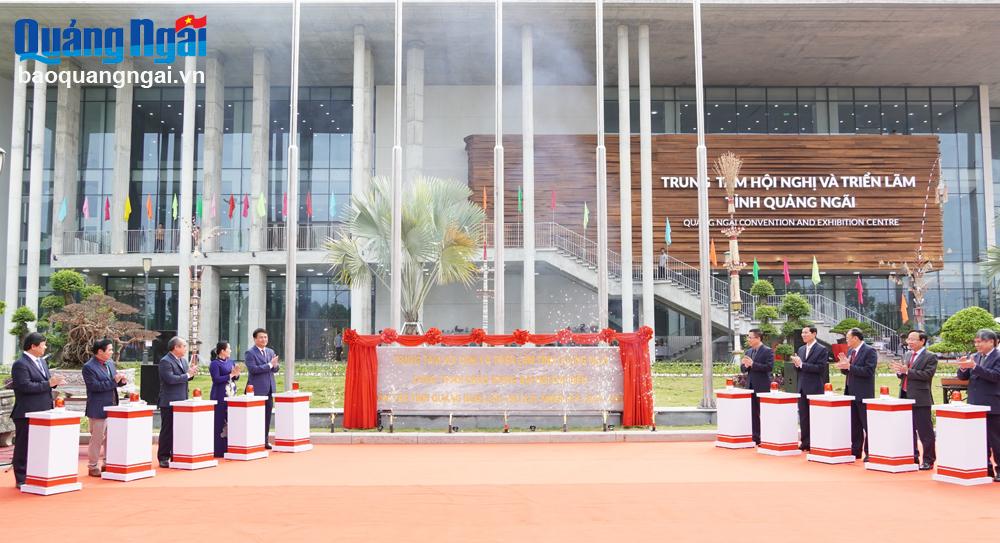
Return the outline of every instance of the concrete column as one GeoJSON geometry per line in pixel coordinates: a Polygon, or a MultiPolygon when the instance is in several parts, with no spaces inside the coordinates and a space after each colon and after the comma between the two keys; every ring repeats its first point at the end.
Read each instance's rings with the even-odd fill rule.
{"type": "MultiPolygon", "coordinates": [[[[367,159],[370,128],[370,119],[366,116],[371,98],[366,84],[370,79],[368,60],[369,54],[366,44],[365,28],[358,24],[354,29],[353,74],[353,88],[351,188],[352,197],[357,197],[368,192],[370,176],[367,159]]],[[[351,327],[361,333],[371,333],[371,298],[370,294],[371,284],[356,284],[351,287],[350,301],[351,327]]]]}
{"type": "Polygon", "coordinates": [[[43,197],[43,182],[45,147],[46,92],[47,86],[44,79],[47,71],[47,66],[41,62],[35,61],[35,80],[33,90],[33,103],[29,181],[29,201],[35,205],[28,205],[28,216],[26,278],[26,294],[25,305],[38,315],[41,231],[42,207],[40,203],[43,197]]]}
{"type": "MultiPolygon", "coordinates": [[[[649,36],[649,27],[644,25],[639,27],[638,50],[640,114],[640,174],[641,196],[642,296],[642,324],[655,329],[655,306],[653,276],[654,271],[653,238],[654,234],[653,219],[651,137],[651,98],[649,36]]],[[[653,340],[650,341],[651,358],[655,358],[653,340]]]]}
{"type": "Polygon", "coordinates": [[[981,140],[983,161],[984,183],[984,205],[986,221],[986,247],[992,247],[996,245],[996,226],[995,207],[992,165],[992,144],[991,137],[990,116],[989,85],[979,85],[979,97],[981,128],[981,140]]]}
{"type": "Polygon", "coordinates": [[[619,189],[620,195],[620,231],[622,275],[621,284],[622,318],[622,332],[633,331],[632,225],[631,174],[631,147],[630,104],[629,39],[628,26],[620,25],[617,30],[618,44],[619,159],[620,169],[619,189]]]}
{"type": "MultiPolygon", "coordinates": [[[[224,58],[218,53],[213,53],[205,59],[205,98],[203,107],[205,111],[203,166],[204,170],[203,185],[203,213],[201,223],[203,234],[209,233],[218,226],[218,216],[212,218],[211,207],[214,200],[217,211],[222,207],[220,191],[224,119],[224,58]]],[[[217,267],[202,266],[199,331],[199,336],[202,342],[201,352],[208,353],[219,339],[219,299],[220,275],[217,267]]],[[[217,250],[219,238],[212,236],[202,243],[203,250],[208,253],[217,250]]]]}
{"type": "Polygon", "coordinates": [[[522,29],[522,140],[523,200],[523,245],[524,257],[522,283],[521,327],[532,332],[536,331],[535,280],[535,222],[534,149],[533,82],[533,36],[531,26],[525,25],[522,29]]]}
{"type": "Polygon", "coordinates": [[[596,103],[595,112],[597,120],[596,172],[597,196],[597,240],[598,262],[597,266],[598,316],[598,326],[603,329],[609,326],[609,313],[608,307],[609,299],[608,236],[607,183],[607,166],[605,140],[604,103],[605,90],[604,75],[605,68],[604,53],[604,21],[603,0],[597,0],[595,11],[596,43],[595,61],[596,83],[596,103]]]}
{"type": "Polygon", "coordinates": [[[187,338],[190,334],[190,313],[191,277],[190,273],[192,245],[191,231],[192,227],[194,176],[194,152],[197,135],[195,129],[196,89],[194,74],[196,67],[196,57],[185,57],[184,67],[186,82],[184,86],[183,117],[183,128],[181,142],[181,180],[178,217],[179,223],[179,266],[177,326],[179,336],[187,338]]]}
{"type": "MultiPolygon", "coordinates": [[[[252,106],[251,151],[251,206],[250,215],[252,216],[250,246],[251,251],[258,251],[264,248],[264,235],[267,219],[259,217],[255,210],[256,199],[267,190],[268,182],[269,141],[270,69],[270,58],[266,50],[254,48],[252,74],[253,102],[252,106]]],[[[297,205],[297,202],[289,202],[289,205],[297,205]]]]}
{"type": "MultiPolygon", "coordinates": [[[[202,342],[200,351],[203,355],[204,361],[219,339],[219,313],[220,291],[220,274],[217,267],[205,266],[202,269],[201,284],[200,317],[199,336],[202,342]]],[[[238,338],[230,338],[235,343],[238,338]]]]}
{"type": "MultiPolygon", "coordinates": [[[[111,253],[122,254],[126,252],[127,236],[127,224],[123,221],[125,201],[129,194],[131,167],[130,160],[132,137],[132,115],[134,91],[132,85],[126,83],[116,91],[115,110],[115,148],[113,189],[111,199],[111,253]]],[[[133,68],[131,59],[125,59],[118,70],[130,70],[133,68]]],[[[141,212],[144,202],[132,202],[133,213],[141,212]]],[[[99,213],[103,213],[104,201],[98,202],[99,213]]]]}
{"type": "Polygon", "coordinates": [[[3,315],[2,352],[0,363],[9,363],[19,352],[14,337],[7,332],[13,325],[11,318],[18,305],[19,268],[23,171],[26,106],[26,84],[22,78],[22,72],[27,72],[26,65],[14,56],[14,74],[11,129],[11,142],[5,162],[5,168],[9,172],[9,195],[7,215],[7,241],[5,257],[4,298],[6,309],[3,315]]]}
{"type": "Polygon", "coordinates": [[[424,118],[424,45],[420,42],[409,43],[406,60],[406,100],[405,104],[406,120],[406,145],[404,155],[404,182],[408,184],[413,182],[423,171],[424,118]]]}
{"type": "MultiPolygon", "coordinates": [[[[58,151],[54,158],[53,187],[52,240],[52,254],[55,259],[64,254],[64,232],[78,231],[77,209],[77,200],[79,181],[79,140],[80,134],[82,89],[78,86],[58,86],[55,141],[54,145],[58,151]],[[66,213],[64,220],[59,220],[60,209],[65,205],[66,213]]],[[[71,70],[80,69],[74,63],[64,61],[61,70],[71,70]]]]}
{"type": "MultiPolygon", "coordinates": [[[[224,122],[224,59],[220,54],[216,53],[206,57],[205,66],[204,135],[203,166],[204,170],[203,183],[203,200],[202,233],[208,233],[218,226],[218,213],[224,207],[220,193],[224,122]],[[217,217],[212,217],[211,211],[213,201],[216,207],[217,217]]],[[[218,237],[212,237],[203,243],[203,250],[210,253],[218,249],[218,237]]]]}
{"type": "MultiPolygon", "coordinates": [[[[249,270],[247,328],[248,333],[257,328],[266,326],[266,299],[267,285],[265,267],[258,265],[250,265],[249,270]]],[[[248,338],[241,338],[245,344],[250,344],[251,340],[248,338]]]]}
{"type": "Polygon", "coordinates": [[[370,46],[367,46],[365,56],[365,78],[364,87],[366,95],[364,117],[366,120],[366,128],[364,136],[364,145],[363,166],[370,176],[374,174],[374,109],[375,93],[374,70],[374,55],[370,46]]]}

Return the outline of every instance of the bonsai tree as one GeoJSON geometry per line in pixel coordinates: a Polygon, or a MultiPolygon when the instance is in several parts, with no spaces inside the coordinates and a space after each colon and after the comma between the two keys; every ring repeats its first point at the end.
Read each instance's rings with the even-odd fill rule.
{"type": "Polygon", "coordinates": [[[26,306],[21,306],[16,309],[11,318],[14,325],[8,332],[15,337],[17,345],[21,345],[24,338],[30,331],[28,324],[37,320],[35,313],[31,309],[26,306]]]}
{"type": "Polygon", "coordinates": [[[93,294],[80,302],[69,304],[50,316],[51,323],[59,326],[67,338],[62,353],[62,360],[65,365],[80,367],[90,358],[89,349],[96,340],[106,338],[113,340],[115,347],[115,360],[119,359],[121,349],[129,345],[140,345],[157,337],[159,333],[146,330],[142,324],[122,319],[121,317],[137,314],[138,310],[132,306],[119,302],[112,297],[101,294],[93,294]]]}
{"type": "Polygon", "coordinates": [[[831,332],[847,336],[846,335],[849,330],[853,328],[859,328],[864,333],[866,337],[874,335],[874,329],[868,324],[853,318],[845,318],[832,328],[831,332]]]}
{"type": "MultiPolygon", "coordinates": [[[[779,318],[778,308],[762,303],[757,303],[754,315],[754,319],[759,322],[759,326],[764,336],[762,339],[766,340],[777,336],[778,332],[777,328],[770,322],[779,318]]],[[[754,282],[750,290],[751,294],[756,298],[758,302],[762,299],[775,294],[775,290],[773,286],[769,281],[761,279],[754,282]]]]}
{"type": "Polygon", "coordinates": [[[944,353],[966,353],[973,351],[973,340],[977,331],[981,329],[998,330],[998,326],[993,316],[985,309],[975,306],[960,310],[945,321],[941,329],[941,340],[928,348],[933,352],[944,353]]]}

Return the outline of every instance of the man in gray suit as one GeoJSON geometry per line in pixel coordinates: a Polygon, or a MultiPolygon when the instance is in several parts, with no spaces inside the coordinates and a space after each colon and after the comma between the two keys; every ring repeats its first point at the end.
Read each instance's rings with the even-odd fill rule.
{"type": "Polygon", "coordinates": [[[906,342],[911,351],[904,356],[903,361],[893,364],[893,369],[900,380],[900,398],[916,400],[912,412],[914,435],[913,439],[914,451],[914,461],[919,464],[919,470],[931,470],[936,459],[935,438],[931,415],[931,407],[934,403],[931,387],[938,363],[937,356],[926,349],[928,335],[922,329],[909,332],[906,342]],[[917,445],[918,436],[923,448],[923,460],[921,463],[917,445]]]}
{"type": "Polygon", "coordinates": [[[186,358],[188,345],[186,341],[179,337],[172,337],[167,344],[168,352],[159,362],[159,371],[160,385],[158,406],[161,414],[161,424],[157,456],[160,467],[167,468],[172,455],[173,421],[173,412],[169,402],[176,401],[182,401],[188,399],[188,382],[198,374],[197,362],[189,364],[186,358]]]}

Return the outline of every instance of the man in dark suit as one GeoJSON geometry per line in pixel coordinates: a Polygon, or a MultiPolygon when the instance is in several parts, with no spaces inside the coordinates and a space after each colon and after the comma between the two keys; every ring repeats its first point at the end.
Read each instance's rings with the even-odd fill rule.
{"type": "Polygon", "coordinates": [[[810,325],[803,328],[801,334],[804,344],[792,358],[798,377],[798,391],[800,395],[798,405],[801,439],[800,450],[810,451],[810,427],[808,395],[823,393],[824,386],[829,380],[828,350],[816,340],[817,330],[815,326],[810,325]]]}
{"type": "Polygon", "coordinates": [[[978,331],[974,341],[976,353],[972,358],[962,357],[959,362],[958,378],[969,380],[968,391],[968,402],[975,405],[990,406],[990,410],[987,414],[987,462],[988,472],[995,482],[1000,482],[1000,470],[994,468],[993,461],[1000,465],[1000,353],[996,348],[999,340],[997,333],[991,330],[984,329],[978,331]],[[992,452],[993,462],[989,459],[992,452]]]}
{"type": "Polygon", "coordinates": [[[742,359],[740,368],[742,372],[747,373],[748,388],[752,389],[755,393],[752,398],[751,406],[752,410],[752,437],[755,444],[759,445],[761,440],[760,435],[760,401],[757,394],[769,392],[774,362],[774,353],[770,348],[763,344],[761,329],[750,329],[747,335],[747,341],[750,347],[742,359]]]}
{"type": "Polygon", "coordinates": [[[268,450],[272,448],[268,440],[273,402],[272,396],[276,391],[276,383],[274,375],[279,371],[279,358],[274,351],[267,346],[269,338],[266,330],[261,327],[253,331],[254,346],[247,350],[245,354],[245,363],[249,374],[246,386],[253,386],[255,395],[267,397],[265,405],[265,446],[268,450]]]}
{"type": "Polygon", "coordinates": [[[922,329],[909,332],[906,342],[910,350],[901,362],[892,365],[900,381],[900,398],[916,400],[912,412],[914,435],[913,439],[914,451],[914,462],[919,464],[919,470],[928,470],[932,469],[936,459],[935,439],[930,408],[934,404],[931,386],[938,362],[936,355],[926,349],[928,335],[922,329]],[[923,461],[921,461],[917,445],[918,437],[923,449],[923,461]]]}
{"type": "Polygon", "coordinates": [[[877,353],[875,349],[865,344],[863,333],[859,328],[853,328],[848,331],[846,336],[849,349],[847,354],[841,354],[835,367],[847,376],[845,394],[855,396],[851,408],[851,420],[852,452],[856,458],[862,458],[862,449],[864,452],[864,462],[868,459],[867,423],[866,407],[862,400],[875,397],[875,375],[877,363],[877,353]]]}
{"type": "Polygon", "coordinates": [[[95,342],[92,350],[93,356],[83,367],[82,373],[87,393],[86,412],[91,436],[88,447],[88,475],[100,478],[106,458],[106,418],[105,407],[119,405],[118,388],[126,385],[125,375],[117,372],[112,356],[114,351],[112,339],[103,339],[95,342]]]}
{"type": "Polygon", "coordinates": [[[188,343],[180,337],[173,337],[168,342],[167,346],[168,352],[159,362],[159,373],[160,384],[158,405],[161,413],[161,423],[157,456],[160,467],[167,468],[172,455],[173,427],[173,412],[169,402],[176,401],[182,401],[188,399],[188,382],[198,374],[197,362],[189,364],[186,358],[188,343]]]}
{"type": "Polygon", "coordinates": [[[33,332],[27,335],[23,342],[23,355],[13,363],[11,372],[15,401],[11,416],[15,426],[15,441],[12,461],[17,489],[25,483],[28,452],[29,428],[27,413],[49,410],[53,408],[52,390],[66,381],[62,375],[52,376],[46,363],[42,358],[47,347],[45,338],[41,333],[33,332]]]}

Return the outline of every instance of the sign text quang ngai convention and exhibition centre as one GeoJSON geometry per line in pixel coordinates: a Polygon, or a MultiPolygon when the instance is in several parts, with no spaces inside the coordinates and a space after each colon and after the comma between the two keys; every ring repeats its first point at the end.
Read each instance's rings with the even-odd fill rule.
{"type": "MultiPolygon", "coordinates": [[[[938,137],[930,135],[710,135],[706,138],[710,163],[727,150],[743,158],[736,194],[736,225],[745,229],[740,238],[741,259],[757,259],[762,269],[780,270],[785,260],[792,269],[809,270],[814,254],[823,270],[865,271],[882,269],[880,262],[911,260],[922,239],[923,256],[936,261],[942,254],[942,202],[936,165],[939,154],[938,137]]],[[[582,218],[585,204],[596,210],[594,135],[539,135],[535,137],[535,223],[551,221],[596,240],[596,221],[585,228],[582,218]]],[[[664,245],[666,221],[671,225],[670,255],[694,266],[698,263],[697,191],[694,135],[660,134],[651,138],[654,240],[657,253],[664,245]]],[[[466,138],[472,194],[493,193],[493,136],[476,135],[466,138]]],[[[521,138],[516,136],[505,137],[506,221],[521,222],[517,192],[521,182],[521,138]]],[[[710,168],[709,202],[712,236],[719,248],[718,261],[724,261],[724,231],[729,225],[724,188],[710,168]]],[[[637,263],[641,253],[641,184],[639,164],[640,147],[637,134],[631,142],[633,257],[637,263]]],[[[618,252],[620,215],[619,182],[608,182],[608,248],[618,252]]],[[[609,180],[619,177],[618,137],[608,135],[606,141],[609,180]]]]}
{"type": "Polygon", "coordinates": [[[399,411],[520,411],[563,412],[586,411],[621,411],[623,406],[623,375],[619,349],[615,347],[427,347],[416,349],[405,347],[378,347],[378,404],[380,409],[399,411]]]}

